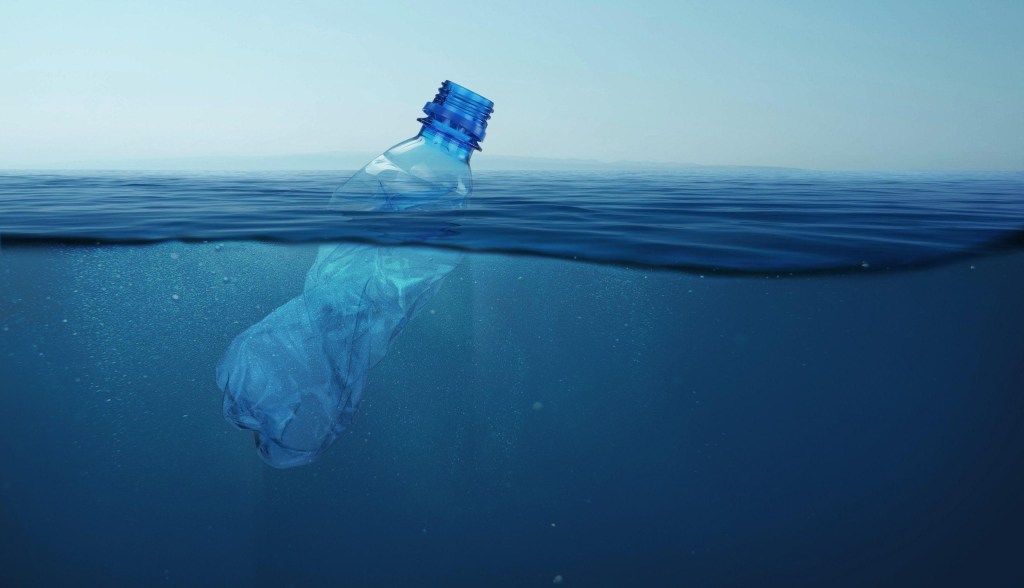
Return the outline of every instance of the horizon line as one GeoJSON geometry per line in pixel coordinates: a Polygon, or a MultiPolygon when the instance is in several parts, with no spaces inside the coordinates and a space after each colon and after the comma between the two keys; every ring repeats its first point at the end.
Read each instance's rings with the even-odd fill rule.
{"type": "MultiPolygon", "coordinates": [[[[199,155],[129,158],[108,158],[11,164],[0,163],[0,170],[5,171],[347,171],[361,168],[379,153],[372,151],[333,150],[325,151],[262,155],[233,154],[229,155],[199,155]]],[[[489,154],[473,162],[473,168],[480,170],[563,170],[568,171],[610,167],[620,169],[734,169],[827,172],[932,173],[1024,173],[1024,168],[1013,169],[987,168],[877,168],[855,167],[819,168],[777,165],[705,163],[617,159],[613,160],[567,157],[546,157],[500,154],[489,154]]]]}

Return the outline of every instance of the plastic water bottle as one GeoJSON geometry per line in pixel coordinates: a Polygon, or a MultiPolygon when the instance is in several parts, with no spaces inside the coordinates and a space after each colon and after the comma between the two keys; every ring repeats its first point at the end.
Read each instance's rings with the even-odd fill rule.
{"type": "MultiPolygon", "coordinates": [[[[353,244],[328,244],[321,246],[306,279],[303,292],[236,337],[217,366],[217,381],[224,394],[223,410],[225,418],[240,428],[253,430],[259,455],[271,466],[283,468],[307,464],[319,457],[349,425],[360,404],[369,369],[379,362],[409,319],[430,300],[447,274],[458,264],[462,254],[452,251],[353,244]]],[[[425,104],[420,134],[387,150],[335,191],[330,202],[331,209],[389,211],[456,209],[465,206],[473,188],[469,159],[484,137],[494,103],[463,87],[446,80],[433,101],[425,104]]]]}

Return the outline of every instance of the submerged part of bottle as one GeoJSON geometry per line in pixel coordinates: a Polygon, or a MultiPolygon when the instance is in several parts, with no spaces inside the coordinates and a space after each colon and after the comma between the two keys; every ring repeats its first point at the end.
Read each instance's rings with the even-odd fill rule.
{"type": "MultiPolygon", "coordinates": [[[[461,256],[458,252],[342,243],[322,245],[306,279],[303,292],[236,337],[217,366],[217,382],[224,392],[223,415],[239,428],[253,430],[259,455],[271,466],[283,468],[312,463],[348,427],[359,406],[369,369],[379,362],[409,319],[433,297],[444,277],[456,267],[461,256]]],[[[463,208],[473,188],[469,160],[483,138],[494,103],[447,80],[433,101],[425,105],[420,134],[385,151],[334,192],[331,209],[391,211],[463,208]]]]}

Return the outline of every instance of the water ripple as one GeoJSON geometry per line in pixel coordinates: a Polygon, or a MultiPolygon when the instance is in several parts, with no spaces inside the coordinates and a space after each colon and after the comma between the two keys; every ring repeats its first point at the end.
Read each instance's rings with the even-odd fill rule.
{"type": "Polygon", "coordinates": [[[471,250],[507,252],[704,271],[741,272],[797,272],[899,268],[934,263],[956,256],[1021,244],[1024,227],[1024,173],[928,174],[888,174],[718,170],[663,173],[616,172],[612,173],[478,172],[471,207],[456,211],[401,213],[350,213],[343,217],[325,208],[332,190],[349,176],[338,172],[184,174],[150,173],[0,173],[0,233],[5,243],[45,241],[129,243],[181,240],[353,241],[397,245],[425,244],[471,250]]]}

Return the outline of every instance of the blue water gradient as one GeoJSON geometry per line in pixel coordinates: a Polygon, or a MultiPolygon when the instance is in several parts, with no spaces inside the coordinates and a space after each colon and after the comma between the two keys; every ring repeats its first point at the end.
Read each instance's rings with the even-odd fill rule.
{"type": "Polygon", "coordinates": [[[73,240],[112,243],[176,240],[260,240],[290,242],[333,241],[394,245],[423,244],[477,251],[508,252],[572,259],[707,271],[766,272],[887,269],[922,265],[987,248],[1019,243],[1024,224],[1024,173],[920,174],[833,173],[792,170],[722,170],[663,172],[477,172],[472,202],[467,209],[444,211],[410,211],[402,215],[353,211],[342,216],[324,206],[334,188],[351,174],[334,172],[198,173],[0,173],[0,236],[5,242],[73,240]]]}
{"type": "Polygon", "coordinates": [[[561,586],[857,587],[862,586],[1024,586],[1024,508],[1024,250],[953,262],[919,270],[769,279],[759,276],[711,276],[518,256],[468,255],[369,374],[360,412],[339,443],[310,466],[277,471],[254,457],[252,438],[225,421],[213,367],[238,334],[299,294],[319,247],[242,242],[185,244],[171,242],[148,246],[4,246],[0,259],[0,438],[5,460],[0,485],[0,586],[502,587],[561,586]]]}

